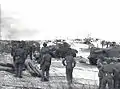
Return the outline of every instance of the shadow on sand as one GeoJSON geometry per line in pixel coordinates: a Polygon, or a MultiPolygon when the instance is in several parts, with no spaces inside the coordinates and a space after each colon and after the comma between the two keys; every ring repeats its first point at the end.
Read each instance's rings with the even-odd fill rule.
{"type": "Polygon", "coordinates": [[[13,74],[14,74],[14,66],[13,65],[9,63],[5,64],[4,63],[0,63],[0,65],[1,67],[2,65],[2,69],[0,66],[0,72],[1,71],[4,71],[9,72],[13,74]]]}

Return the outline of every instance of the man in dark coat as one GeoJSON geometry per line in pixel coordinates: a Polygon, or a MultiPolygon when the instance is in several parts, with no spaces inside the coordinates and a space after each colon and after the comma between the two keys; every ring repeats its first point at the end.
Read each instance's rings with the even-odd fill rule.
{"type": "Polygon", "coordinates": [[[66,75],[69,86],[72,82],[73,76],[73,74],[72,76],[73,70],[74,66],[75,68],[76,63],[72,54],[72,52],[71,54],[69,50],[67,54],[66,55],[66,56],[62,62],[63,65],[66,66],[66,75]],[[65,62],[66,60],[66,64],[65,62]]]}
{"type": "Polygon", "coordinates": [[[15,73],[16,73],[15,77],[23,78],[22,77],[22,75],[21,77],[22,73],[22,72],[24,64],[26,57],[27,56],[25,51],[22,45],[20,45],[20,47],[15,50],[15,73]]]}
{"type": "Polygon", "coordinates": [[[49,71],[51,63],[51,58],[52,58],[50,54],[49,55],[49,50],[46,43],[43,44],[44,48],[43,46],[41,50],[42,59],[41,57],[40,67],[42,71],[42,79],[40,80],[45,81],[45,80],[49,81],[49,71]],[[46,76],[45,74],[46,72],[46,76]]]}

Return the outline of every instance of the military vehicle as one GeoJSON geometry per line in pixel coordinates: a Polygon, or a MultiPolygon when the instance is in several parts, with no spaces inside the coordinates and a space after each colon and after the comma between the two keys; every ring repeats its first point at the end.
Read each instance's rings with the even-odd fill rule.
{"type": "Polygon", "coordinates": [[[94,48],[96,47],[90,49],[90,55],[88,56],[89,62],[91,65],[96,65],[99,54],[101,54],[99,51],[99,53],[95,51],[100,50],[102,49],[98,48],[94,48]]]}
{"type": "Polygon", "coordinates": [[[90,55],[88,56],[89,62],[91,65],[96,65],[97,63],[98,58],[102,55],[103,56],[109,58],[110,61],[112,57],[112,60],[118,60],[119,62],[120,54],[120,47],[116,47],[102,48],[96,48],[94,47],[90,49],[90,55]]]}

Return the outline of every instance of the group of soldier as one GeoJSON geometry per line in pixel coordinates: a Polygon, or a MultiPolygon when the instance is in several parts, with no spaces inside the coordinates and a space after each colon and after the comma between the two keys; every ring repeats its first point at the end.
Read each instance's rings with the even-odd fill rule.
{"type": "Polygon", "coordinates": [[[97,66],[99,70],[98,77],[99,75],[99,89],[106,89],[106,88],[108,84],[108,89],[120,89],[120,62],[119,64],[120,60],[120,48],[115,45],[111,48],[108,48],[104,50],[98,51],[101,52],[102,52],[97,61],[97,66]]]}
{"type": "MultiPolygon", "coordinates": [[[[51,54],[52,54],[47,46],[47,44],[45,43],[43,43],[43,47],[38,51],[39,50],[34,50],[34,51],[33,53],[33,49],[32,45],[28,51],[25,46],[24,46],[22,42],[21,42],[18,44],[13,45],[11,52],[11,54],[13,58],[14,69],[15,73],[15,77],[23,78],[22,77],[22,72],[25,68],[25,64],[26,58],[27,60],[29,55],[30,60],[36,60],[40,65],[41,75],[41,81],[49,81],[49,73],[51,62],[52,57],[51,54]],[[34,59],[32,58],[33,55],[36,58],[34,59]]],[[[62,62],[65,67],[66,65],[66,77],[69,85],[70,84],[72,83],[73,75],[72,77],[73,68],[75,67],[76,63],[72,54],[68,49],[67,54],[62,62]]],[[[35,48],[35,45],[34,46],[35,48]]]]}

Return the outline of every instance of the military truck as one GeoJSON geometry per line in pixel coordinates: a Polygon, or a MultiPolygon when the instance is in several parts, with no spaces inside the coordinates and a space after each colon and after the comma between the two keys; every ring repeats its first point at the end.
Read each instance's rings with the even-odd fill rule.
{"type": "Polygon", "coordinates": [[[115,47],[103,48],[96,48],[94,47],[90,49],[90,55],[88,56],[89,62],[91,65],[96,65],[97,63],[98,58],[102,55],[105,57],[108,57],[109,59],[114,58],[113,61],[114,59],[119,60],[120,56],[120,47],[118,46],[119,47],[115,47]]]}

